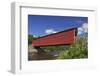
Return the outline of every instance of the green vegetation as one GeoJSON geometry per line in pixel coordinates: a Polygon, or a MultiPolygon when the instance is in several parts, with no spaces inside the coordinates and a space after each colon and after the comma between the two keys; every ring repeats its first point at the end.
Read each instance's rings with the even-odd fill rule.
{"type": "Polygon", "coordinates": [[[87,42],[87,38],[81,38],[77,39],[76,43],[70,46],[68,50],[64,51],[61,53],[60,54],[58,58],[59,59],[73,59],[84,58],[88,58],[88,53],[87,42]]]}
{"type": "Polygon", "coordinates": [[[33,39],[33,36],[32,35],[28,35],[28,44],[31,44],[33,39]]]}
{"type": "Polygon", "coordinates": [[[45,52],[56,51],[60,52],[63,51],[67,50],[69,47],[70,46],[65,45],[61,45],[59,46],[50,46],[42,47],[40,48],[44,49],[45,52]]]}

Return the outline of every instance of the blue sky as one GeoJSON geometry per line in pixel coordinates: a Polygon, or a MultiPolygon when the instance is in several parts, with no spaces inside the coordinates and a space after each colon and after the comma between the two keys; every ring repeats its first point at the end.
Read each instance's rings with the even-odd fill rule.
{"type": "Polygon", "coordinates": [[[88,24],[88,17],[83,17],[69,16],[54,16],[40,15],[28,15],[28,34],[32,34],[34,36],[43,36],[49,34],[54,33],[65,30],[71,28],[76,27],[79,28],[77,27],[82,27],[84,25],[88,24]]]}

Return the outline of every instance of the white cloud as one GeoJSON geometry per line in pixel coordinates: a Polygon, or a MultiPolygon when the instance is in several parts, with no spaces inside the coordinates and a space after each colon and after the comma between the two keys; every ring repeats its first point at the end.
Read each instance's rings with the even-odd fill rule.
{"type": "Polygon", "coordinates": [[[57,33],[58,32],[53,29],[46,29],[45,32],[47,34],[57,33]]]}
{"type": "Polygon", "coordinates": [[[83,30],[86,34],[88,31],[88,24],[86,23],[84,23],[82,27],[83,27],[83,30]]]}
{"type": "Polygon", "coordinates": [[[83,33],[87,33],[88,31],[88,25],[89,24],[85,23],[80,27],[78,29],[78,35],[82,34],[83,33]]]}
{"type": "Polygon", "coordinates": [[[78,33],[79,35],[82,34],[83,30],[80,26],[78,29],[78,33]]]}
{"type": "Polygon", "coordinates": [[[37,35],[33,35],[33,37],[39,37],[37,35]]]}

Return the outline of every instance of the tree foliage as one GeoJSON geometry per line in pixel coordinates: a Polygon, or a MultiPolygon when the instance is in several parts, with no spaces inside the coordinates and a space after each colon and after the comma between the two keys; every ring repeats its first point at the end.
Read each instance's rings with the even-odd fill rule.
{"type": "Polygon", "coordinates": [[[57,46],[49,46],[41,47],[44,51],[48,52],[53,51],[58,51],[59,52],[67,50],[69,47],[70,46],[64,45],[61,45],[57,46]]]}
{"type": "Polygon", "coordinates": [[[88,53],[87,42],[87,38],[83,37],[85,38],[78,38],[75,44],[71,45],[66,51],[64,51],[61,53],[60,54],[58,58],[59,59],[75,59],[79,58],[77,59],[82,58],[87,58],[88,57],[88,53]]]}
{"type": "Polygon", "coordinates": [[[28,44],[31,44],[33,39],[33,35],[28,35],[28,44]]]}

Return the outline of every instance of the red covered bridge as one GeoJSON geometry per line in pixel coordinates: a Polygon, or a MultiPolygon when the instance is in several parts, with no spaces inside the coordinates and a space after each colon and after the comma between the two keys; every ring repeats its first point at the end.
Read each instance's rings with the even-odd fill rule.
{"type": "Polygon", "coordinates": [[[44,36],[38,38],[32,41],[32,46],[36,47],[47,46],[60,45],[69,45],[74,43],[75,42],[75,38],[77,35],[77,28],[72,28],[70,29],[69,29],[56,33],[51,34],[44,36]]]}

